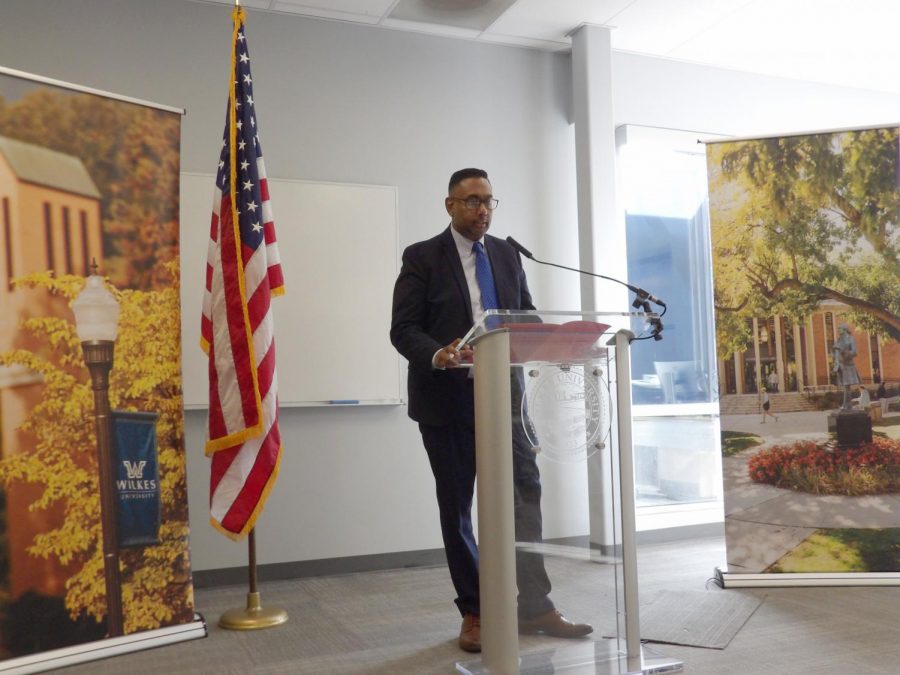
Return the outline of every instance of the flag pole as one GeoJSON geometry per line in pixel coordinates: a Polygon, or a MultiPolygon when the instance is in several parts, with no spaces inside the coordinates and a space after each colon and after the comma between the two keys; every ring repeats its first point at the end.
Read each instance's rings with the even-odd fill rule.
{"type": "Polygon", "coordinates": [[[273,627],[287,622],[288,616],[286,610],[276,607],[263,608],[260,599],[260,595],[257,589],[257,578],[255,532],[255,528],[248,533],[249,573],[249,588],[246,607],[228,610],[220,617],[219,626],[224,629],[239,630],[253,630],[273,627]]]}
{"type": "MultiPolygon", "coordinates": [[[[207,443],[207,454],[212,454],[214,467],[221,457],[217,450],[236,447],[263,433],[263,442],[257,453],[254,468],[263,477],[262,490],[251,496],[257,499],[255,508],[243,503],[236,521],[225,527],[220,513],[210,520],[232,538],[238,539],[246,532],[248,536],[249,591],[245,608],[227,610],[218,621],[223,629],[252,630],[276,626],[287,622],[289,614],[282,608],[263,608],[257,586],[256,542],[254,522],[277,475],[281,452],[280,437],[277,426],[277,398],[274,387],[274,369],[263,377],[258,370],[252,337],[258,335],[269,338],[268,350],[274,345],[272,319],[268,311],[255,325],[250,320],[245,292],[245,282],[240,250],[245,245],[261,249],[265,260],[265,276],[256,280],[273,295],[283,294],[283,279],[274,244],[274,229],[266,230],[266,239],[257,233],[255,242],[244,238],[251,236],[240,229],[239,206],[245,211],[262,206],[265,215],[269,194],[260,191],[260,184],[265,187],[266,179],[258,137],[247,139],[242,135],[236,145],[237,132],[242,130],[244,122],[256,127],[255,116],[249,111],[253,106],[249,59],[242,27],[245,15],[239,0],[235,0],[232,37],[231,82],[229,89],[229,109],[217,183],[222,189],[222,201],[214,205],[213,222],[217,223],[221,206],[224,221],[217,245],[225,238],[233,238],[231,251],[227,246],[215,250],[227,252],[216,263],[220,272],[227,262],[235,272],[238,283],[231,291],[239,296],[247,342],[246,351],[251,360],[251,370],[242,377],[236,368],[223,365],[224,380],[239,389],[242,383],[252,383],[258,420],[230,435],[218,435],[215,442],[207,443]],[[235,186],[243,180],[249,195],[239,197],[235,186]],[[238,153],[243,160],[238,171],[238,153]],[[248,104],[239,112],[242,100],[248,104]],[[249,514],[249,519],[241,521],[241,516],[249,514]],[[270,261],[265,256],[274,254],[270,261]]],[[[210,355],[214,339],[213,324],[205,300],[203,330],[208,330],[201,343],[210,355]]],[[[234,504],[218,498],[214,488],[211,492],[211,512],[214,503],[226,513],[234,504]]],[[[209,280],[216,276],[214,270],[212,275],[208,274],[207,289],[210,295],[222,293],[226,286],[209,280]]],[[[269,228],[275,227],[268,212],[268,220],[262,224],[269,228]]],[[[264,228],[258,222],[252,229],[253,233],[261,232],[264,228]]],[[[222,459],[217,468],[228,467],[228,459],[222,459]]],[[[208,271],[215,268],[208,262],[208,271]]]]}

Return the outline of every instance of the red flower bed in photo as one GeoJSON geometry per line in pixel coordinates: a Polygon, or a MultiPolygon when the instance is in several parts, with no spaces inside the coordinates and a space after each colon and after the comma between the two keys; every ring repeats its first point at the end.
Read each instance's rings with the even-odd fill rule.
{"type": "Polygon", "coordinates": [[[817,444],[811,441],[800,441],[790,445],[776,445],[763,450],[751,457],[748,463],[749,477],[756,482],[818,494],[863,495],[892,493],[900,491],[900,441],[877,437],[870,443],[865,443],[855,448],[844,449],[831,445],[817,444]]]}

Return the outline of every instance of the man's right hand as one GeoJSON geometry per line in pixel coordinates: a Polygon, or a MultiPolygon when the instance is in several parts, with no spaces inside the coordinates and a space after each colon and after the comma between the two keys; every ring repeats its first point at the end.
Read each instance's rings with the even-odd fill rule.
{"type": "Polygon", "coordinates": [[[449,368],[458,367],[461,363],[466,361],[471,362],[472,354],[472,348],[468,345],[464,345],[460,348],[461,338],[457,338],[450,344],[444,347],[435,354],[434,361],[435,368],[449,368]]]}

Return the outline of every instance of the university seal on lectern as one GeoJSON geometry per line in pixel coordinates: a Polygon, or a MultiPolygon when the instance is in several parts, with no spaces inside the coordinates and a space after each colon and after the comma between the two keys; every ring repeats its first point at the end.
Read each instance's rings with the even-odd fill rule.
{"type": "Polygon", "coordinates": [[[522,419],[526,435],[536,450],[557,461],[578,461],[590,456],[604,447],[608,431],[609,407],[603,370],[594,366],[566,366],[549,365],[528,371],[526,380],[522,419]]]}

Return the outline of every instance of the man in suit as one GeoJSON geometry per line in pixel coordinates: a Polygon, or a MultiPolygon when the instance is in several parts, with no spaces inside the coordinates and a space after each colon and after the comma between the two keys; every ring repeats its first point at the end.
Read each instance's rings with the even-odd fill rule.
{"type": "MultiPolygon", "coordinates": [[[[486,171],[469,168],[455,172],[450,179],[444,206],[452,220],[448,228],[433,238],[412,245],[403,252],[402,267],[394,289],[391,333],[391,342],[408,361],[409,416],[418,423],[435,479],[443,540],[451,576],[457,594],[456,603],[463,618],[458,645],[466,651],[480,651],[480,618],[477,547],[472,529],[471,509],[475,482],[474,407],[473,383],[468,370],[457,367],[471,356],[471,348],[460,344],[461,338],[487,309],[534,309],[519,255],[506,241],[487,234],[497,204],[486,171]]],[[[571,638],[582,637],[593,631],[591,625],[571,623],[557,611],[549,597],[551,587],[541,555],[517,552],[519,631],[571,638]]],[[[541,542],[540,477],[534,454],[520,424],[513,428],[515,515],[516,540],[541,542]]],[[[522,388],[514,380],[513,408],[518,408],[522,388]]]]}

